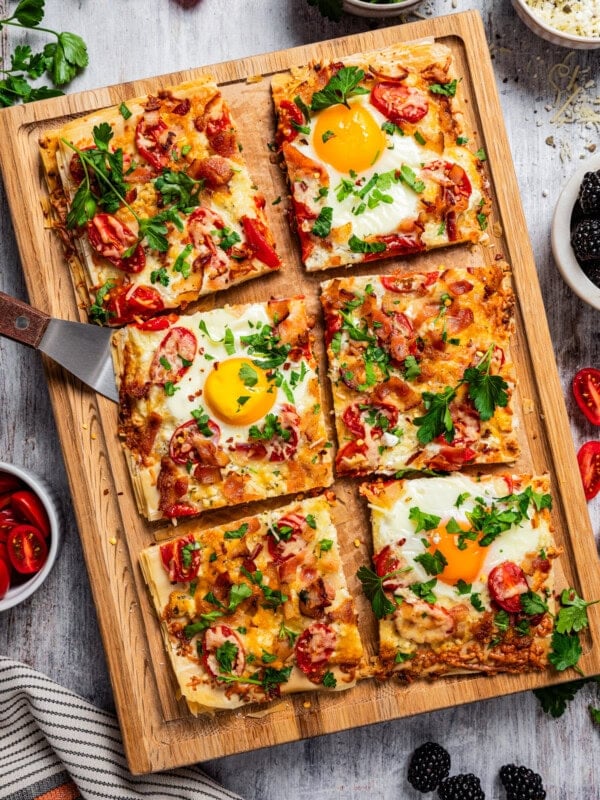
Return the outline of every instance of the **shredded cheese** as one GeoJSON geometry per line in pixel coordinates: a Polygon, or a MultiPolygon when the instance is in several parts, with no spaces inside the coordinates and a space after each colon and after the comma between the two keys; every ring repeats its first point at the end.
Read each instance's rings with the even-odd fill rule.
{"type": "Polygon", "coordinates": [[[585,37],[600,37],[600,0],[526,0],[527,5],[533,10],[540,21],[554,28],[559,31],[573,35],[585,37]]]}

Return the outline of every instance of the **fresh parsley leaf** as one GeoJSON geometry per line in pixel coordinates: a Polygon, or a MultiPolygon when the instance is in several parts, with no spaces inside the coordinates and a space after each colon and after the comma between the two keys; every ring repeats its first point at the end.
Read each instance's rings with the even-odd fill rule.
{"type": "Polygon", "coordinates": [[[381,619],[395,610],[395,605],[387,597],[383,588],[383,581],[392,574],[381,577],[366,566],[361,566],[356,574],[362,585],[364,593],[371,603],[372,608],[375,615],[378,619],[381,619]]]}
{"type": "Polygon", "coordinates": [[[423,530],[432,530],[439,526],[441,519],[439,516],[423,512],[419,507],[415,506],[410,508],[409,513],[409,518],[415,525],[415,532],[417,533],[423,530]]]}
{"type": "Polygon", "coordinates": [[[468,393],[476,408],[482,421],[487,421],[493,416],[497,407],[506,407],[508,403],[508,383],[499,375],[491,375],[489,371],[491,363],[492,346],[477,366],[466,368],[462,381],[468,383],[468,393]]]}
{"type": "Polygon", "coordinates": [[[415,173],[411,168],[406,165],[402,165],[400,169],[400,177],[403,183],[417,193],[422,193],[425,189],[425,183],[421,180],[417,178],[415,173]]]}
{"type": "Polygon", "coordinates": [[[276,333],[274,327],[264,324],[257,332],[244,336],[239,337],[241,344],[247,347],[248,351],[251,356],[255,356],[252,360],[255,365],[265,369],[273,369],[283,365],[286,361],[291,348],[290,344],[280,344],[280,338],[276,333]]]}
{"type": "Polygon", "coordinates": [[[200,619],[184,627],[183,631],[186,638],[190,639],[195,635],[202,632],[211,626],[212,624],[223,616],[223,612],[219,610],[215,610],[207,613],[201,614],[200,619]]]}
{"type": "Polygon", "coordinates": [[[559,632],[555,630],[552,635],[551,644],[551,651],[549,654],[548,659],[557,671],[563,671],[570,667],[576,668],[579,659],[582,654],[582,648],[577,635],[572,635],[559,632]]]}
{"type": "Polygon", "coordinates": [[[384,242],[372,241],[372,242],[361,239],[354,235],[352,235],[348,241],[349,248],[352,252],[369,254],[382,252],[386,249],[386,245],[384,242]]]}
{"type": "Polygon", "coordinates": [[[240,584],[235,584],[231,587],[227,609],[230,612],[234,612],[243,601],[252,595],[252,590],[245,582],[240,584]]]}
{"type": "Polygon", "coordinates": [[[440,84],[438,83],[430,85],[429,90],[432,93],[442,95],[449,97],[455,96],[457,90],[458,82],[459,80],[455,79],[445,84],[440,84]]]}
{"type": "Polygon", "coordinates": [[[437,579],[432,577],[432,580],[427,582],[419,582],[410,584],[409,588],[416,596],[433,605],[437,601],[437,597],[432,591],[437,583],[437,579]]]}
{"type": "Polygon", "coordinates": [[[243,384],[247,387],[250,388],[254,387],[258,381],[258,373],[252,367],[247,364],[243,364],[238,372],[238,376],[243,384]]]}
{"type": "Polygon", "coordinates": [[[223,343],[227,354],[230,355],[235,355],[235,344],[234,335],[231,329],[227,326],[225,330],[223,343]]]}
{"type": "Polygon", "coordinates": [[[342,0],[308,0],[308,4],[312,6],[317,7],[323,16],[335,22],[339,22],[342,16],[343,9],[342,0]]]}
{"type": "Polygon", "coordinates": [[[545,613],[548,609],[546,602],[538,595],[534,591],[529,591],[521,594],[521,599],[522,609],[525,614],[529,616],[534,616],[545,613]]]}
{"type": "Polygon", "coordinates": [[[480,598],[480,593],[472,593],[470,596],[470,600],[472,605],[476,611],[483,612],[485,608],[480,598]]]}
{"type": "Polygon", "coordinates": [[[160,176],[154,180],[154,186],[161,196],[165,205],[173,205],[178,209],[185,212],[200,205],[200,194],[204,187],[204,181],[191,178],[185,171],[173,171],[168,169],[164,169],[160,176]]]}
{"type": "Polygon", "coordinates": [[[458,595],[471,594],[472,584],[466,583],[463,579],[459,579],[455,585],[458,595]]]}
{"type": "Polygon", "coordinates": [[[417,439],[422,444],[427,444],[443,433],[447,442],[453,442],[455,430],[449,407],[456,394],[456,389],[447,386],[441,393],[423,392],[422,397],[427,414],[414,418],[413,423],[418,426],[417,439]]]}
{"type": "Polygon", "coordinates": [[[100,289],[96,293],[95,300],[89,309],[89,315],[91,320],[100,324],[105,324],[109,319],[111,315],[111,312],[104,308],[104,302],[111,289],[117,285],[111,281],[106,281],[100,289]]]}
{"type": "Polygon", "coordinates": [[[426,552],[413,557],[415,561],[421,564],[428,575],[439,575],[444,569],[447,566],[448,562],[444,555],[440,551],[436,549],[433,554],[426,552]]]}
{"type": "Polygon", "coordinates": [[[324,88],[313,95],[310,108],[312,112],[322,110],[336,104],[343,104],[349,108],[348,98],[358,95],[369,94],[369,90],[360,86],[361,81],[364,79],[365,75],[364,71],[357,67],[353,66],[351,67],[343,67],[336,73],[332,76],[324,88]]]}
{"type": "Polygon", "coordinates": [[[235,539],[241,539],[246,533],[248,531],[249,525],[248,523],[243,523],[237,529],[225,531],[224,535],[224,539],[228,540],[235,539]]]}
{"type": "Polygon", "coordinates": [[[270,413],[266,415],[264,424],[261,429],[257,425],[250,426],[248,434],[249,439],[256,441],[271,441],[274,437],[279,437],[287,442],[291,436],[291,430],[288,428],[283,428],[279,419],[276,415],[270,413]]]}
{"type": "Polygon", "coordinates": [[[125,120],[129,119],[132,115],[132,113],[127,106],[125,102],[122,102],[119,106],[119,112],[123,118],[125,120]]]}
{"type": "Polygon", "coordinates": [[[405,653],[398,651],[395,656],[394,663],[399,664],[404,663],[409,660],[413,658],[415,654],[413,653],[405,653]]]}
{"type": "Polygon", "coordinates": [[[568,682],[557,685],[533,690],[533,693],[540,703],[543,711],[547,713],[554,718],[558,718],[563,715],[569,702],[573,700],[576,694],[589,680],[586,679],[568,682]]]}
{"type": "Polygon", "coordinates": [[[327,671],[323,677],[322,684],[325,688],[329,688],[334,689],[337,685],[337,681],[332,671],[327,671]]]}
{"type": "Polygon", "coordinates": [[[508,612],[501,610],[494,617],[494,623],[497,628],[500,632],[506,632],[510,625],[510,618],[508,612]]]}
{"type": "Polygon", "coordinates": [[[241,236],[235,231],[227,227],[222,228],[217,230],[217,234],[219,247],[225,251],[229,250],[237,243],[241,242],[241,236]]]}
{"type": "Polygon", "coordinates": [[[282,621],[279,628],[278,637],[280,639],[286,638],[290,647],[293,647],[299,635],[299,633],[285,626],[285,623],[282,621]]]}
{"type": "Polygon", "coordinates": [[[330,234],[333,214],[333,207],[324,206],[321,210],[312,227],[312,233],[320,237],[326,237],[330,234]]]}
{"type": "Polygon", "coordinates": [[[192,252],[193,248],[192,244],[188,244],[178,255],[173,265],[173,272],[179,272],[184,279],[187,279],[191,273],[191,266],[187,260],[192,252]]]}
{"type": "Polygon", "coordinates": [[[215,657],[221,671],[227,673],[231,673],[235,661],[239,652],[239,648],[233,642],[226,640],[222,645],[215,650],[215,657]]]}
{"type": "Polygon", "coordinates": [[[421,368],[414,355],[408,355],[404,361],[404,378],[407,380],[413,380],[420,376],[421,372],[421,368]]]}
{"type": "Polygon", "coordinates": [[[587,607],[598,602],[596,601],[587,602],[577,595],[574,589],[565,589],[561,594],[560,600],[561,606],[556,618],[555,625],[555,630],[560,634],[569,634],[573,632],[578,632],[584,628],[588,627],[587,607]]]}

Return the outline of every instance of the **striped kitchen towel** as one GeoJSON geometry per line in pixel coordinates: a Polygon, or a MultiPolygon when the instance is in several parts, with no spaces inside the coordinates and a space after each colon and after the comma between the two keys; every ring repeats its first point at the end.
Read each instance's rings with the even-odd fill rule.
{"type": "Polygon", "coordinates": [[[143,798],[157,800],[240,800],[239,796],[228,791],[195,767],[186,768],[144,776],[133,776],[128,770],[118,725],[114,716],[98,709],[72,692],[59,686],[48,678],[24,664],[0,656],[0,798],[10,800],[136,800],[143,798]]]}

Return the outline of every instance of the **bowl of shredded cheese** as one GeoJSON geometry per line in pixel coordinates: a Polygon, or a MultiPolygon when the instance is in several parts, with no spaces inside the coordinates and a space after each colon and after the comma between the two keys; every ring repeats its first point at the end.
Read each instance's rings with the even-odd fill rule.
{"type": "Polygon", "coordinates": [[[513,7],[520,18],[532,31],[542,38],[554,44],[577,49],[589,49],[600,48],[600,0],[512,0],[513,7]]]}

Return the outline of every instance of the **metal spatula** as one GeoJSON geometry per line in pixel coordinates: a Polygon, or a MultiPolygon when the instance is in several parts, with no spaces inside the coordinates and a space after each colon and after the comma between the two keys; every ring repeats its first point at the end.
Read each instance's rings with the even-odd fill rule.
{"type": "Polygon", "coordinates": [[[40,350],[97,392],[113,401],[118,402],[118,395],[110,350],[110,340],[113,330],[92,324],[80,323],[53,318],[21,301],[0,292],[0,334],[7,337],[40,350]]]}

